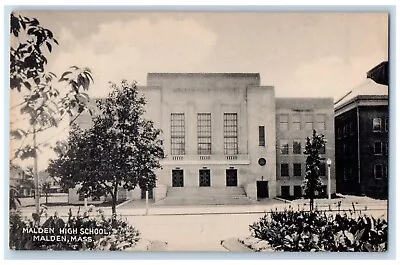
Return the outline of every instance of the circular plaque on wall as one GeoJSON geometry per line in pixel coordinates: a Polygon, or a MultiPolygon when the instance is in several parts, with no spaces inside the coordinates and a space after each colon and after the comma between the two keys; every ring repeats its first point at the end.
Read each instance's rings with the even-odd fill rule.
{"type": "Polygon", "coordinates": [[[266,162],[265,158],[259,158],[258,163],[260,166],[264,166],[266,163],[266,162]]]}

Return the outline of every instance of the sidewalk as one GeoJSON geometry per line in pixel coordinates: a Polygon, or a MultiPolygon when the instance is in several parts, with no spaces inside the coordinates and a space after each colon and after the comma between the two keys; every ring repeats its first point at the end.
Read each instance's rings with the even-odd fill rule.
{"type": "MultiPolygon", "coordinates": [[[[127,201],[117,206],[117,214],[124,216],[144,216],[173,215],[200,215],[223,214],[264,214],[264,213],[276,210],[281,211],[291,208],[295,210],[301,210],[308,211],[309,207],[307,202],[301,202],[297,201],[289,203],[273,199],[269,199],[258,203],[259,204],[241,205],[212,205],[208,206],[204,205],[182,206],[155,206],[149,203],[147,210],[145,201],[127,201]]],[[[381,203],[367,204],[360,204],[356,202],[354,205],[356,211],[367,211],[374,211],[378,214],[387,216],[387,202],[383,201],[381,203]]],[[[82,214],[85,210],[84,206],[68,206],[48,207],[47,214],[52,215],[57,212],[59,216],[67,216],[70,208],[74,214],[80,209],[82,214]]],[[[322,201],[319,204],[317,200],[316,205],[318,210],[326,211],[330,208],[326,201],[322,201]]],[[[341,203],[340,211],[346,211],[353,210],[353,206],[350,202],[345,204],[341,203]]],[[[34,207],[27,207],[20,209],[24,216],[30,216],[34,209],[34,207]]],[[[337,201],[331,203],[331,210],[334,212],[338,212],[337,201]]],[[[111,207],[102,207],[101,209],[104,211],[105,215],[111,215],[111,207]]]]}

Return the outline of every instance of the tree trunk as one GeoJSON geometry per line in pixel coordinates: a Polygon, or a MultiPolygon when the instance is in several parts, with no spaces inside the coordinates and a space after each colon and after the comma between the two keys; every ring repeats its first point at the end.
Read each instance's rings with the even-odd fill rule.
{"type": "Polygon", "coordinates": [[[48,204],[48,193],[46,191],[46,204],[48,204]]]}
{"type": "Polygon", "coordinates": [[[116,184],[114,187],[114,190],[112,194],[111,193],[112,201],[112,221],[114,225],[116,218],[117,215],[116,214],[117,195],[118,187],[116,184]]]}
{"type": "Polygon", "coordinates": [[[311,213],[314,209],[314,198],[312,197],[310,197],[310,211],[311,213]]]}

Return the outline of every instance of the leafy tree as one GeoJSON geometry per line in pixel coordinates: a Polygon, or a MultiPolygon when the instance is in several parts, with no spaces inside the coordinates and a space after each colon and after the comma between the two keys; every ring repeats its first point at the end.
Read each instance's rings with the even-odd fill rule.
{"type": "MultiPolygon", "coordinates": [[[[47,63],[46,52],[52,52],[52,45],[58,45],[58,41],[54,37],[51,31],[40,26],[39,21],[35,18],[31,18],[25,17],[12,13],[10,27],[11,38],[10,57],[10,87],[12,91],[16,90],[24,95],[22,102],[13,102],[11,109],[19,108],[22,117],[11,121],[11,134],[12,140],[22,140],[32,134],[42,132],[52,127],[56,127],[65,116],[72,116],[85,110],[89,96],[83,91],[87,91],[93,80],[90,70],[86,68],[82,69],[76,66],[72,66],[69,70],[63,73],[59,79],[54,73],[45,71],[45,66],[47,63]],[[29,122],[30,126],[28,130],[12,126],[24,119],[29,122]],[[61,94],[55,86],[60,83],[69,88],[65,94],[61,94]]],[[[11,160],[18,158],[24,159],[36,156],[37,148],[28,143],[17,148],[15,155],[11,160]]]]}
{"type": "Polygon", "coordinates": [[[131,190],[138,186],[142,189],[148,190],[155,187],[156,179],[155,170],[160,167],[159,160],[164,157],[162,143],[159,137],[161,130],[155,128],[153,121],[143,119],[145,98],[137,94],[136,83],[130,84],[123,80],[120,86],[112,84],[112,92],[103,100],[96,101],[99,111],[99,115],[93,118],[93,126],[87,130],[83,131],[77,126],[73,126],[68,141],[66,151],[50,163],[48,171],[52,177],[59,177],[63,186],[75,187],[75,185],[80,185],[79,193],[88,196],[97,196],[110,195],[112,202],[112,215],[116,216],[117,189],[121,187],[131,190]]]}
{"type": "Polygon", "coordinates": [[[21,160],[37,157],[37,153],[40,148],[46,146],[48,142],[35,143],[34,136],[58,125],[66,117],[77,116],[86,109],[89,96],[85,93],[93,81],[90,69],[72,66],[58,78],[56,74],[46,71],[45,67],[47,63],[46,54],[53,52],[53,45],[59,45],[51,30],[42,27],[37,19],[11,13],[10,18],[10,88],[12,93],[16,93],[16,98],[23,98],[17,102],[11,102],[12,116],[14,108],[20,112],[11,119],[10,135],[15,147],[14,155],[10,157],[10,164],[15,165],[21,160]],[[58,85],[67,87],[67,93],[61,93],[57,88],[58,85]],[[24,126],[20,125],[23,120],[24,126]]]}
{"type": "Polygon", "coordinates": [[[311,140],[308,136],[306,139],[306,144],[304,154],[308,155],[306,161],[306,171],[305,178],[303,184],[306,197],[310,199],[310,211],[313,211],[314,207],[314,200],[316,191],[321,191],[322,187],[322,181],[320,175],[320,168],[323,162],[320,162],[323,160],[320,155],[321,150],[325,147],[326,140],[323,134],[318,134],[314,129],[311,140]]]}

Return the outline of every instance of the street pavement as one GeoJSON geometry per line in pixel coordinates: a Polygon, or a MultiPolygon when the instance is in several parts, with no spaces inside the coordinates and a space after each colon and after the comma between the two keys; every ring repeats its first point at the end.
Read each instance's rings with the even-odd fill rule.
{"type": "MultiPolygon", "coordinates": [[[[257,204],[232,206],[193,206],[155,207],[150,204],[146,209],[146,205],[143,201],[127,202],[117,207],[117,213],[125,218],[141,232],[142,238],[150,240],[164,241],[168,243],[167,251],[227,251],[221,245],[221,241],[230,238],[246,237],[250,234],[249,225],[255,222],[267,212],[277,209],[282,210],[292,207],[293,209],[308,210],[308,204],[301,201],[294,203],[289,203],[273,199],[270,199],[257,204]]],[[[362,213],[373,215],[375,217],[387,216],[387,201],[377,201],[368,205],[357,202],[354,206],[357,210],[362,210],[362,213]],[[367,205],[368,210],[364,211],[367,205]]],[[[69,208],[73,208],[72,211],[76,213],[78,206],[61,206],[59,207],[50,207],[47,212],[51,216],[56,210],[60,216],[67,216],[69,208]]],[[[31,207],[25,207],[21,210],[24,216],[30,216],[35,209],[31,207]]],[[[316,203],[320,210],[328,210],[328,205],[323,200],[316,203]]],[[[353,205],[345,201],[341,206],[341,211],[353,209],[353,205]]],[[[109,216],[111,212],[110,207],[103,207],[104,213],[109,216]]],[[[332,201],[332,210],[337,210],[337,201],[332,201]]],[[[81,213],[84,209],[81,206],[81,213]]]]}

